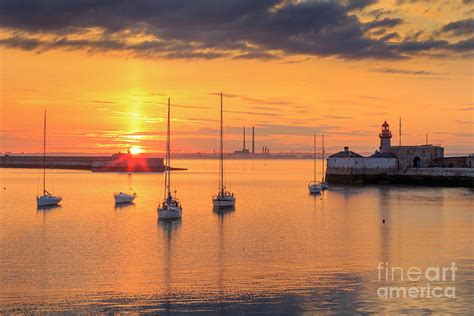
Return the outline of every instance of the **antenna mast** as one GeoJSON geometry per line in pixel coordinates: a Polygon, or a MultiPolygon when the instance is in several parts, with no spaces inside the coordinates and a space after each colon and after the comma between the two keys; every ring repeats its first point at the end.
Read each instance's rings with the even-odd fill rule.
{"type": "Polygon", "coordinates": [[[43,195],[45,195],[46,191],[45,187],[46,175],[46,170],[45,172],[46,166],[46,110],[45,108],[44,115],[44,133],[43,152],[43,195]]]}
{"type": "MultiPolygon", "coordinates": [[[[224,177],[223,154],[223,104],[223,95],[221,91],[220,117],[220,176],[219,191],[223,193],[224,191],[224,177]]],[[[245,141],[244,143],[244,148],[245,146],[245,141]]]]}
{"type": "Polygon", "coordinates": [[[402,120],[400,115],[399,120],[399,146],[401,146],[402,142],[402,120]]]}
{"type": "Polygon", "coordinates": [[[325,155],[324,138],[324,134],[322,134],[322,182],[325,182],[325,174],[324,170],[325,162],[325,155]]]}
{"type": "Polygon", "coordinates": [[[316,182],[316,133],[314,130],[313,141],[313,166],[314,172],[313,179],[314,177],[313,181],[316,182]]]}
{"type": "Polygon", "coordinates": [[[168,107],[167,128],[167,135],[166,148],[165,165],[166,163],[165,170],[165,199],[169,198],[170,194],[170,164],[170,96],[168,99],[168,107]]]}

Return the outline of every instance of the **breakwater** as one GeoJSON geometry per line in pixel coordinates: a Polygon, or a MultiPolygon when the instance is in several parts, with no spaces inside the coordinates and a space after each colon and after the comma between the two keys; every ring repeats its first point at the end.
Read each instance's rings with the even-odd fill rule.
{"type": "MultiPolygon", "coordinates": [[[[49,169],[64,169],[87,170],[95,172],[163,172],[165,169],[163,158],[154,158],[121,154],[116,154],[111,156],[47,156],[45,159],[45,167],[49,169]]],[[[0,168],[44,168],[43,156],[14,156],[6,155],[0,157],[0,168]]],[[[174,170],[182,170],[184,169],[172,168],[174,170]]]]}
{"type": "Polygon", "coordinates": [[[403,170],[384,168],[328,168],[326,172],[326,178],[328,182],[333,183],[362,184],[378,184],[382,183],[416,185],[441,186],[455,186],[474,187],[474,168],[410,168],[403,170]]]}

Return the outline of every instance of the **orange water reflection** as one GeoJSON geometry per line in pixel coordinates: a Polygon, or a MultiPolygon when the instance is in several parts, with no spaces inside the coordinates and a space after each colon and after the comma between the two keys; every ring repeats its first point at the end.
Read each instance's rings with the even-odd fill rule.
{"type": "Polygon", "coordinates": [[[472,193],[469,189],[380,186],[358,187],[334,186],[321,197],[307,195],[306,185],[312,173],[312,161],[228,161],[227,168],[228,187],[237,195],[236,210],[225,214],[213,212],[210,199],[217,189],[217,160],[175,160],[176,167],[188,167],[188,171],[174,172],[172,187],[176,189],[184,208],[182,222],[157,222],[156,208],[162,195],[162,174],[136,174],[94,173],[74,171],[53,171],[48,175],[53,190],[64,197],[61,208],[46,212],[36,212],[34,196],[37,183],[41,183],[41,172],[33,170],[2,170],[1,185],[7,187],[1,194],[0,215],[0,282],[8,286],[0,288],[0,310],[26,312],[47,310],[118,311],[230,311],[236,309],[251,312],[308,311],[379,312],[402,313],[407,306],[415,311],[468,312],[472,295],[472,193]],[[377,263],[382,261],[405,268],[447,265],[454,260],[459,268],[459,277],[455,283],[458,295],[455,300],[380,300],[376,294],[377,263]],[[131,185],[140,197],[132,207],[114,209],[112,193],[131,185]]]}

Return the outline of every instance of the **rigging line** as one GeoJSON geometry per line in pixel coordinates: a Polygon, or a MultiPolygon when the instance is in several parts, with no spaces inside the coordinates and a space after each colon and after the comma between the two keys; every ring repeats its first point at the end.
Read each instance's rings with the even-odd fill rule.
{"type": "Polygon", "coordinates": [[[316,132],[314,132],[313,139],[313,171],[314,173],[313,177],[313,181],[316,182],[316,132]]]}
{"type": "Polygon", "coordinates": [[[46,189],[45,190],[46,176],[46,110],[45,108],[44,115],[44,130],[43,149],[43,195],[45,195],[46,189]]]}

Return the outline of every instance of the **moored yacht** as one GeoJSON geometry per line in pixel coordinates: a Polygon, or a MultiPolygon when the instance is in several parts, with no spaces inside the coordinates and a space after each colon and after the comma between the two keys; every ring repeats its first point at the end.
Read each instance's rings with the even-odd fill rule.
{"type": "Polygon", "coordinates": [[[157,210],[159,219],[173,219],[182,217],[182,207],[180,201],[175,197],[177,196],[172,196],[170,188],[171,183],[170,178],[171,178],[170,167],[170,98],[168,98],[168,106],[167,129],[167,135],[165,165],[165,169],[164,198],[161,204],[157,210]]]}
{"type": "Polygon", "coordinates": [[[118,192],[120,193],[115,193],[114,196],[115,204],[119,204],[132,203],[137,197],[137,193],[129,194],[122,192],[118,192]]]}
{"type": "Polygon", "coordinates": [[[313,181],[311,181],[308,185],[308,189],[311,195],[312,194],[320,194],[322,190],[321,188],[321,184],[320,183],[316,181],[316,134],[314,131],[313,140],[313,181]]]}
{"type": "Polygon", "coordinates": [[[44,125],[43,158],[43,194],[40,196],[36,196],[37,204],[38,207],[41,207],[57,205],[62,200],[62,196],[56,196],[52,194],[46,190],[46,111],[45,109],[44,116],[44,125]]]}
{"type": "Polygon", "coordinates": [[[324,134],[322,136],[322,179],[320,185],[320,186],[323,191],[329,189],[329,185],[328,184],[325,180],[325,159],[324,134]]]}
{"type": "Polygon", "coordinates": [[[235,207],[236,199],[233,193],[227,191],[225,186],[224,179],[224,160],[223,137],[223,97],[221,92],[220,115],[220,146],[219,169],[219,185],[218,194],[212,198],[214,208],[231,208],[235,207]]]}

